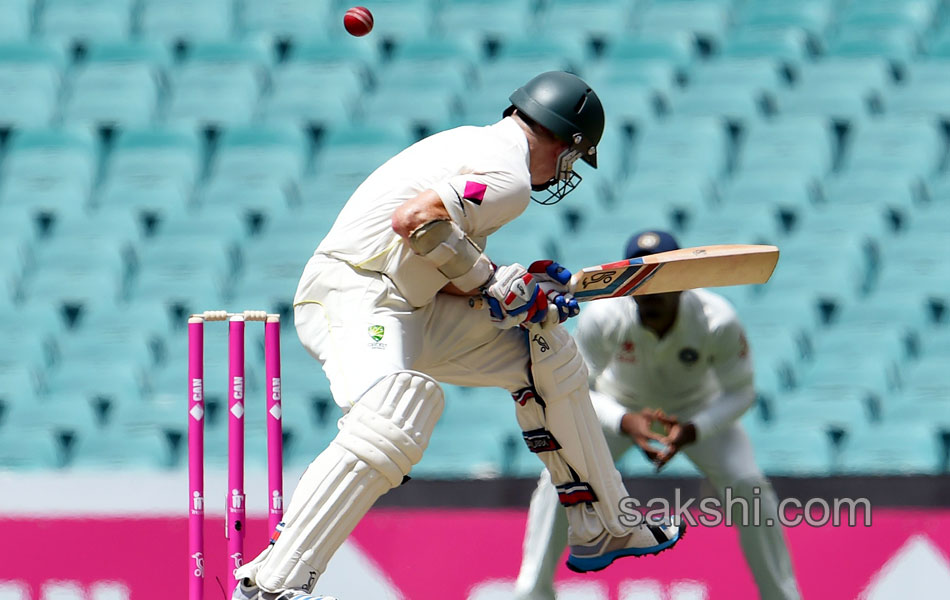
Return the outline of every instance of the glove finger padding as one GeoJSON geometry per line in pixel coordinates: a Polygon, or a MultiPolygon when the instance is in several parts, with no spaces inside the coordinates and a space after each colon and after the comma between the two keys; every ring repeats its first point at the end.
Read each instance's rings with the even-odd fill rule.
{"type": "MultiPolygon", "coordinates": [[[[556,312],[559,324],[570,318],[579,314],[580,308],[578,303],[569,290],[569,285],[572,275],[570,271],[555,261],[547,260],[540,260],[532,263],[528,270],[537,280],[542,292],[547,298],[549,305],[548,312],[556,312]]],[[[546,323],[554,319],[549,317],[546,323]]]]}
{"type": "Polygon", "coordinates": [[[534,276],[521,265],[515,264],[498,267],[489,283],[482,291],[488,303],[492,320],[496,327],[503,328],[513,327],[527,322],[536,323],[544,320],[547,315],[548,299],[541,291],[534,276]]]}

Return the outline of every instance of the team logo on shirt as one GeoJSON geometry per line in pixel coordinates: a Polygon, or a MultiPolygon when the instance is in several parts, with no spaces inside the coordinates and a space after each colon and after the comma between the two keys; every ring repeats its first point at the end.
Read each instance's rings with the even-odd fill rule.
{"type": "Polygon", "coordinates": [[[368,334],[372,340],[369,344],[370,348],[381,349],[386,348],[386,344],[382,342],[385,332],[384,326],[380,325],[370,325],[368,328],[368,334]]]}
{"type": "Polygon", "coordinates": [[[699,359],[699,352],[692,348],[683,348],[679,353],[679,357],[680,361],[686,365],[690,366],[696,363],[699,359]]]}
{"type": "Polygon", "coordinates": [[[487,190],[487,185],[480,183],[471,181],[467,181],[464,189],[463,198],[472,202],[477,205],[480,205],[484,199],[485,194],[487,190]]]}
{"type": "Polygon", "coordinates": [[[627,340],[623,342],[616,358],[619,361],[632,363],[636,363],[635,346],[635,342],[627,340]]]}

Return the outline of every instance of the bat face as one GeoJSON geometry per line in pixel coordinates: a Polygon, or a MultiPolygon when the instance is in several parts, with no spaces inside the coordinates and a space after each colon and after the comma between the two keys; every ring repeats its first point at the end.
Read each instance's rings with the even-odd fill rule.
{"type": "Polygon", "coordinates": [[[765,283],[770,277],[778,260],[779,252],[776,247],[765,245],[714,245],[676,250],[582,269],[572,277],[571,285],[578,302],[604,298],[681,291],[694,288],[765,283]]]}

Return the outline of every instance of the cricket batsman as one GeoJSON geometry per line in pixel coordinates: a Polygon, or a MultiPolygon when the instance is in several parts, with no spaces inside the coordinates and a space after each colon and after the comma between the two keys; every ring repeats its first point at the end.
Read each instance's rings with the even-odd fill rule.
{"type": "Polygon", "coordinates": [[[598,96],[583,80],[564,71],[538,75],[514,92],[500,122],[484,127],[462,127],[439,133],[414,144],[379,167],[354,192],[305,268],[295,296],[295,324],[300,340],[325,370],[335,400],[343,412],[337,436],[306,470],[269,547],[237,571],[236,600],[307,600],[332,555],[382,494],[404,483],[422,456],[444,406],[440,382],[466,386],[489,386],[506,388],[514,399],[516,416],[529,449],[543,461],[569,525],[570,565],[578,571],[602,569],[620,557],[657,553],[676,544],[682,535],[681,525],[624,525],[619,504],[627,496],[589,397],[588,372],[571,336],[559,323],[578,313],[576,302],[566,289],[570,274],[556,263],[494,265],[485,239],[525,210],[534,191],[544,204],[559,201],[581,181],[573,169],[578,158],[596,168],[598,143],[604,129],[604,112],[598,96]],[[472,310],[468,297],[482,295],[491,310],[472,310]]]}

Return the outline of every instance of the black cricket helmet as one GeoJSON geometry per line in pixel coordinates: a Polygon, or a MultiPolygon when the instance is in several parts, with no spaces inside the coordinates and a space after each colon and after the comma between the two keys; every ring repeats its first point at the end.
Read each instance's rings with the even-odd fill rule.
{"type": "Polygon", "coordinates": [[[596,93],[580,78],[573,74],[561,71],[550,71],[538,75],[513,92],[509,98],[511,105],[504,113],[506,117],[515,110],[547,129],[560,140],[569,144],[568,149],[559,157],[556,177],[539,189],[547,189],[554,184],[558,185],[546,201],[538,201],[544,204],[557,202],[576,187],[582,178],[573,171],[573,164],[579,157],[593,167],[597,167],[597,146],[603,134],[605,119],[602,105],[596,93]]]}

